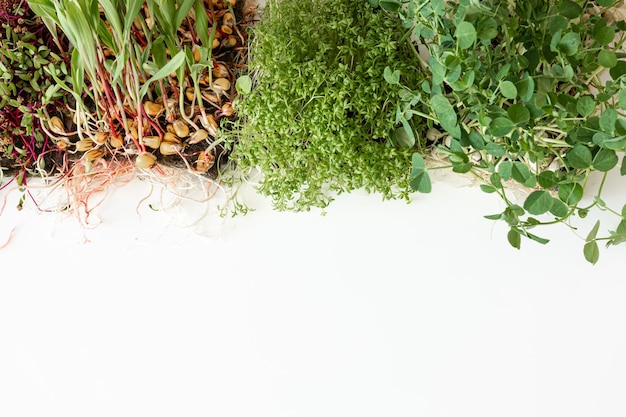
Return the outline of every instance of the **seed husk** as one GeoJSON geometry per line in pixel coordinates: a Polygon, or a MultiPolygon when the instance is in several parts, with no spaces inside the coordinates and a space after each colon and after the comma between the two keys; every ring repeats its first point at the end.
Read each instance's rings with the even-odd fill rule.
{"type": "Polygon", "coordinates": [[[229,91],[231,86],[231,85],[230,81],[226,78],[218,78],[213,81],[213,91],[214,91],[219,95],[224,94],[224,93],[229,91]]]}
{"type": "Polygon", "coordinates": [[[88,151],[94,148],[94,144],[93,140],[89,139],[81,139],[75,143],[75,147],[77,151],[82,152],[88,151]]]}
{"type": "Polygon", "coordinates": [[[112,147],[116,149],[123,147],[124,143],[123,144],[123,139],[118,135],[111,135],[109,138],[109,142],[111,146],[112,147]]]}
{"type": "Polygon", "coordinates": [[[190,136],[188,143],[191,144],[195,144],[200,142],[206,139],[209,135],[207,131],[203,129],[200,129],[196,131],[190,136]]]}
{"type": "Polygon", "coordinates": [[[207,114],[206,119],[206,124],[205,128],[207,129],[208,134],[214,137],[217,136],[218,128],[218,124],[215,118],[212,114],[207,114]]]}
{"type": "Polygon", "coordinates": [[[140,168],[150,168],[155,165],[156,161],[156,156],[148,152],[144,152],[140,154],[139,154],[136,159],[135,161],[135,165],[140,168]]]}
{"type": "Polygon", "coordinates": [[[180,139],[175,133],[171,132],[166,132],[163,137],[163,141],[173,143],[179,144],[182,143],[180,139]]]}
{"type": "Polygon", "coordinates": [[[225,64],[221,63],[219,63],[213,68],[212,73],[213,77],[218,78],[225,78],[229,77],[230,74],[228,68],[225,64]]]}
{"type": "Polygon", "coordinates": [[[142,138],[142,142],[144,145],[153,149],[158,149],[160,146],[161,142],[161,138],[158,136],[145,136],[142,138]]]}
{"type": "Polygon", "coordinates": [[[188,136],[190,132],[188,125],[182,120],[177,120],[172,124],[174,132],[179,138],[184,138],[188,136]]]}
{"type": "Polygon", "coordinates": [[[171,155],[178,154],[182,148],[183,147],[179,144],[177,143],[162,141],[159,150],[162,155],[171,155]]]}
{"type": "Polygon", "coordinates": [[[84,153],[84,157],[87,162],[92,162],[101,157],[104,155],[104,151],[100,149],[92,149],[84,153]]]}
{"type": "Polygon", "coordinates": [[[50,128],[53,132],[61,134],[65,134],[66,132],[64,124],[62,120],[57,116],[54,116],[50,118],[49,123],[50,128]]]}
{"type": "Polygon", "coordinates": [[[201,151],[198,156],[196,163],[196,170],[199,172],[204,173],[210,169],[214,164],[215,158],[211,152],[201,151]]]}
{"type": "Polygon", "coordinates": [[[148,101],[144,103],[144,108],[147,114],[150,116],[154,117],[159,115],[163,108],[162,104],[151,102],[152,101],[148,101]]]}
{"type": "Polygon", "coordinates": [[[94,134],[93,141],[98,144],[104,144],[108,140],[109,136],[106,132],[99,131],[94,134]]]}

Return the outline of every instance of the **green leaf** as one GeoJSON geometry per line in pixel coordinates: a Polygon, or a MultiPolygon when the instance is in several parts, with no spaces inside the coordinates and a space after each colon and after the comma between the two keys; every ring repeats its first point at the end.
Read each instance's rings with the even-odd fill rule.
{"type": "Polygon", "coordinates": [[[586,146],[582,144],[577,144],[567,152],[566,156],[569,163],[573,168],[580,169],[585,169],[590,167],[592,162],[592,154],[590,149],[586,146]]]}
{"type": "Polygon", "coordinates": [[[597,236],[597,234],[599,230],[600,224],[600,220],[597,220],[590,232],[588,234],[586,238],[586,242],[590,242],[595,240],[597,236]]]}
{"type": "Polygon", "coordinates": [[[475,42],[477,38],[476,28],[469,22],[463,21],[465,22],[460,22],[456,29],[455,36],[457,40],[457,43],[460,49],[466,49],[472,46],[475,42]]]}
{"type": "Polygon", "coordinates": [[[497,137],[501,137],[505,136],[511,132],[515,128],[515,124],[509,118],[505,117],[498,117],[494,119],[490,124],[489,131],[493,136],[497,137]]]}
{"type": "Polygon", "coordinates": [[[520,233],[517,229],[513,228],[511,228],[508,233],[507,235],[507,239],[510,245],[516,249],[520,249],[521,245],[521,237],[520,233]]]}
{"type": "Polygon", "coordinates": [[[384,10],[388,12],[393,13],[397,12],[400,8],[401,6],[401,2],[397,0],[379,0],[380,7],[384,10]]]}
{"type": "Polygon", "coordinates": [[[204,2],[198,1],[195,6],[195,28],[202,45],[206,48],[212,48],[212,43],[209,38],[208,28],[209,24],[207,12],[204,7],[204,2]]]}
{"type": "Polygon", "coordinates": [[[600,149],[593,159],[593,168],[601,172],[607,172],[613,169],[617,164],[619,159],[615,151],[608,149],[600,149]]]}
{"type": "Polygon", "coordinates": [[[559,186],[558,193],[558,198],[569,206],[574,206],[582,199],[584,191],[583,187],[577,183],[567,183],[559,186]]]}
{"type": "Polygon", "coordinates": [[[140,92],[140,97],[144,97],[147,93],[151,83],[157,81],[166,77],[173,72],[175,72],[185,61],[185,54],[184,50],[180,50],[166,65],[161,68],[142,85],[140,92]]]}
{"type": "Polygon", "coordinates": [[[390,84],[398,84],[400,79],[400,71],[396,70],[392,72],[389,66],[385,66],[383,74],[385,80],[390,84]]]}
{"type": "Polygon", "coordinates": [[[481,190],[486,193],[490,194],[496,192],[497,190],[494,186],[487,184],[481,184],[480,187],[481,190]]]}
{"type": "Polygon", "coordinates": [[[599,258],[599,249],[598,245],[596,241],[590,241],[592,242],[587,242],[584,246],[583,252],[584,254],[585,259],[592,264],[596,264],[598,262],[599,258]]]}
{"type": "Polygon", "coordinates": [[[500,86],[500,90],[502,94],[505,98],[511,99],[515,99],[515,96],[516,98],[518,92],[516,87],[514,83],[510,81],[503,81],[500,86]]]}
{"type": "Polygon", "coordinates": [[[417,153],[413,153],[412,158],[412,171],[410,177],[410,187],[414,190],[423,193],[430,193],[432,190],[431,180],[427,171],[425,161],[421,155],[417,153]]]}
{"type": "Polygon", "coordinates": [[[559,9],[559,13],[563,16],[569,19],[574,19],[580,17],[582,14],[582,8],[578,4],[573,1],[569,0],[564,0],[561,4],[559,9]]]}
{"type": "Polygon", "coordinates": [[[532,187],[536,185],[536,177],[532,173],[527,165],[519,161],[513,161],[511,172],[511,177],[518,182],[528,187],[532,187]]]}
{"type": "Polygon", "coordinates": [[[494,142],[490,142],[486,144],[485,149],[488,154],[493,156],[496,157],[501,157],[505,155],[506,151],[504,147],[500,144],[494,142]]]}
{"type": "Polygon", "coordinates": [[[525,123],[530,119],[530,113],[527,107],[519,103],[517,103],[512,105],[507,109],[507,113],[512,122],[518,125],[525,123]]]}
{"type": "Polygon", "coordinates": [[[607,68],[611,68],[617,65],[618,60],[617,57],[616,53],[610,50],[603,49],[599,54],[598,57],[598,61],[603,67],[607,68]]]}
{"type": "Polygon", "coordinates": [[[537,177],[538,184],[543,188],[545,189],[549,189],[553,187],[558,184],[559,181],[554,171],[542,171],[537,177]]]}
{"type": "Polygon", "coordinates": [[[574,32],[569,32],[562,36],[558,44],[558,49],[566,55],[569,56],[576,54],[578,50],[581,41],[579,33],[574,32]]]}
{"type": "Polygon", "coordinates": [[[405,120],[402,121],[408,125],[395,128],[391,134],[391,140],[394,145],[398,147],[407,149],[412,148],[415,144],[415,137],[413,131],[405,120]]]}
{"type": "Polygon", "coordinates": [[[478,39],[487,41],[493,39],[499,34],[498,25],[497,21],[493,17],[489,16],[484,16],[478,21],[477,26],[477,37],[478,39]]]}
{"type": "Polygon", "coordinates": [[[618,114],[616,110],[610,108],[605,110],[604,110],[600,117],[599,122],[599,126],[602,131],[609,133],[613,133],[615,130],[615,126],[618,116],[618,114]]]}
{"type": "Polygon", "coordinates": [[[593,97],[588,95],[586,95],[579,98],[576,106],[577,110],[582,117],[587,117],[592,114],[595,110],[595,101],[593,97]]]}
{"type": "Polygon", "coordinates": [[[238,77],[235,83],[235,87],[237,92],[240,94],[248,94],[251,92],[252,88],[252,79],[247,75],[243,75],[238,77]]]}
{"type": "Polygon", "coordinates": [[[433,96],[430,101],[431,105],[435,111],[440,123],[441,127],[447,131],[454,138],[460,138],[461,135],[461,131],[457,121],[457,114],[447,98],[439,94],[433,96]]]}
{"type": "Polygon", "coordinates": [[[593,33],[593,38],[599,45],[603,46],[607,46],[613,41],[615,36],[615,29],[606,25],[606,21],[603,19],[599,19],[597,24],[594,26],[593,33]]]}
{"type": "Polygon", "coordinates": [[[502,161],[498,166],[498,173],[502,180],[507,181],[511,178],[512,175],[513,163],[512,161],[502,161]]]}
{"type": "Polygon", "coordinates": [[[526,102],[530,101],[533,97],[535,84],[533,78],[529,77],[529,76],[526,72],[523,77],[517,84],[517,88],[520,99],[526,102]]]}
{"type": "Polygon", "coordinates": [[[568,215],[569,211],[568,206],[559,199],[553,198],[553,203],[551,208],[550,209],[550,213],[554,215],[555,217],[560,218],[564,218],[568,215]]]}
{"type": "Polygon", "coordinates": [[[597,132],[599,133],[594,134],[592,138],[594,144],[606,149],[614,150],[618,151],[623,150],[626,146],[626,136],[620,136],[614,137],[613,134],[601,132],[597,132]]]}
{"type": "Polygon", "coordinates": [[[524,203],[524,209],[529,213],[533,215],[540,215],[545,213],[549,211],[553,204],[553,198],[550,193],[544,190],[536,190],[531,193],[526,199],[524,203]]]}

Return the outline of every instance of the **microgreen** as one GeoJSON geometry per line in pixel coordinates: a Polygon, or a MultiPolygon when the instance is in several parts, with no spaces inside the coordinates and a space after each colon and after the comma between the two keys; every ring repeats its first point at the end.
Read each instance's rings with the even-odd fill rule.
{"type": "MultiPolygon", "coordinates": [[[[557,1],[529,0],[518,2],[503,0],[445,2],[420,0],[389,1],[369,3],[398,14],[404,25],[412,34],[412,43],[427,48],[430,79],[404,98],[422,94],[423,100],[410,103],[412,108],[427,118],[429,127],[441,132],[433,144],[446,157],[453,172],[469,172],[483,181],[482,191],[500,194],[506,205],[505,211],[487,218],[504,221],[509,225],[508,242],[519,249],[522,236],[543,244],[548,240],[529,232],[537,227],[563,223],[575,230],[570,221],[573,217],[585,217],[593,207],[611,211],[624,224],[624,213],[606,208],[600,197],[607,174],[617,166],[626,146],[625,94],[626,64],[622,50],[625,39],[626,24],[616,10],[619,1],[561,0],[557,1]],[[592,173],[600,173],[602,180],[591,203],[581,206],[584,196],[589,192],[588,181],[592,173]],[[509,197],[512,188],[524,188],[530,190],[522,203],[517,203],[509,197]]],[[[584,257],[593,264],[598,260],[597,241],[606,241],[609,246],[624,241],[624,226],[601,238],[597,222],[584,244],[584,257]]],[[[428,174],[419,158],[413,160],[413,171],[428,174]]],[[[424,191],[423,180],[412,184],[415,190],[424,191]]],[[[626,162],[622,162],[620,171],[624,176],[626,162]]]]}
{"type": "Polygon", "coordinates": [[[270,196],[275,207],[282,210],[307,210],[313,207],[325,207],[333,198],[333,194],[358,189],[380,193],[384,198],[401,197],[408,198],[409,182],[415,180],[410,174],[410,154],[424,145],[422,121],[398,106],[406,85],[416,88],[423,79],[424,73],[414,68],[420,63],[416,53],[402,38],[408,34],[400,22],[384,13],[372,12],[370,5],[360,2],[269,0],[264,8],[261,20],[252,29],[251,57],[248,64],[250,79],[243,77],[237,86],[243,94],[235,105],[241,120],[230,138],[234,147],[232,158],[240,170],[259,169],[263,175],[259,189],[265,195],[270,196]]]}

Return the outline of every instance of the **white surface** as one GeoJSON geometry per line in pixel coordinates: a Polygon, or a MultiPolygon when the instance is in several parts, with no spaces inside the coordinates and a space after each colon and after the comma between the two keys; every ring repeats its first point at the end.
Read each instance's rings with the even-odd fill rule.
{"type": "MultiPolygon", "coordinates": [[[[505,227],[481,218],[502,209],[500,201],[476,189],[435,182],[432,195],[416,196],[414,203],[388,202],[359,193],[341,196],[322,217],[317,213],[274,213],[263,199],[256,198],[257,211],[226,221],[217,237],[201,238],[177,227],[167,227],[168,215],[148,211],[144,202],[141,219],[135,212],[138,199],[147,196],[146,185],[135,181],[109,195],[97,213],[103,223],[85,233],[92,243],[85,244],[76,221],[49,214],[37,215],[30,204],[19,214],[14,208],[17,195],[11,193],[0,223],[0,245],[16,225],[12,243],[0,253],[0,417],[80,416],[343,417],[352,416],[609,417],[626,415],[626,302],[626,278],[623,273],[624,246],[602,250],[600,263],[591,267],[582,257],[582,242],[562,226],[545,232],[553,241],[545,247],[524,240],[521,252],[508,247],[505,227]]],[[[624,203],[623,180],[611,181],[606,200],[620,206],[624,203]]]]}

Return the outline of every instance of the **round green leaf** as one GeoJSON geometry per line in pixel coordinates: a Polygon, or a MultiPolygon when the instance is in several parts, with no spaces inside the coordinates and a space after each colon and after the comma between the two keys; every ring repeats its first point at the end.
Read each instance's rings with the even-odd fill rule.
{"type": "Polygon", "coordinates": [[[549,211],[553,215],[558,218],[563,218],[567,216],[569,212],[569,210],[566,204],[564,203],[559,199],[553,198],[553,202],[552,206],[549,211]]]}
{"type": "Polygon", "coordinates": [[[598,61],[603,67],[607,68],[611,68],[617,65],[617,56],[615,52],[608,50],[604,49],[599,53],[598,57],[598,61]]]}
{"type": "Polygon", "coordinates": [[[591,96],[581,96],[578,101],[576,107],[579,113],[583,117],[587,117],[593,113],[595,109],[595,99],[591,96]]]}
{"type": "Polygon", "coordinates": [[[507,109],[507,113],[512,122],[518,125],[527,122],[530,118],[530,113],[528,109],[523,104],[517,103],[512,105],[507,109]]]}
{"type": "Polygon", "coordinates": [[[577,144],[566,153],[568,163],[575,169],[585,169],[590,167],[592,162],[592,154],[590,148],[582,144],[577,144]]]}
{"type": "Polygon", "coordinates": [[[540,186],[545,189],[549,189],[555,186],[559,181],[554,171],[550,171],[549,170],[541,172],[537,177],[537,180],[540,186]]]}
{"type": "Polygon", "coordinates": [[[599,45],[604,46],[608,45],[614,40],[615,34],[615,30],[611,27],[606,26],[605,20],[601,20],[600,23],[595,26],[593,32],[593,38],[599,45]]]}
{"type": "Polygon", "coordinates": [[[596,241],[589,241],[591,242],[587,242],[584,246],[584,256],[587,261],[593,264],[597,263],[599,259],[599,247],[596,241]]]}
{"type": "Polygon", "coordinates": [[[505,117],[498,117],[493,119],[490,125],[488,132],[492,135],[496,137],[500,137],[504,136],[508,134],[515,128],[515,124],[509,118],[505,117]]]}
{"type": "Polygon", "coordinates": [[[493,17],[489,16],[485,16],[478,21],[477,26],[477,35],[478,39],[483,40],[490,40],[494,38],[499,34],[497,21],[493,17]]]}
{"type": "Polygon", "coordinates": [[[550,193],[544,190],[536,190],[531,193],[526,199],[524,203],[524,207],[530,214],[535,215],[540,215],[545,213],[549,211],[553,204],[553,198],[550,193]]]}
{"type": "Polygon", "coordinates": [[[593,168],[601,172],[607,172],[614,168],[617,164],[619,159],[615,151],[608,149],[600,149],[596,155],[593,160],[593,168]]]}
{"type": "Polygon", "coordinates": [[[415,144],[415,137],[412,131],[407,131],[405,127],[402,126],[395,129],[391,134],[391,139],[394,145],[398,147],[407,149],[412,148],[415,144]]]}
{"type": "Polygon", "coordinates": [[[558,192],[558,196],[560,200],[570,206],[574,206],[582,199],[584,191],[583,187],[577,183],[567,183],[559,186],[558,192]]]}
{"type": "Polygon", "coordinates": [[[521,245],[521,236],[518,230],[511,228],[508,233],[507,235],[507,239],[511,246],[517,249],[520,249],[521,245]]]}
{"type": "Polygon", "coordinates": [[[510,81],[503,81],[500,86],[500,89],[504,97],[510,99],[514,99],[517,95],[517,89],[514,83],[510,81]]]}
{"type": "Polygon", "coordinates": [[[574,19],[580,17],[582,14],[582,8],[578,4],[573,1],[569,0],[564,0],[561,4],[559,11],[561,15],[569,19],[574,19]]]}
{"type": "Polygon", "coordinates": [[[252,86],[252,81],[250,77],[246,75],[241,75],[243,76],[238,77],[235,83],[235,87],[238,93],[243,94],[248,94],[251,92],[252,86]]]}
{"type": "Polygon", "coordinates": [[[602,131],[609,133],[613,133],[615,130],[615,126],[617,121],[618,115],[617,111],[611,108],[610,108],[603,111],[600,117],[599,122],[599,126],[602,131]]]}
{"type": "Polygon", "coordinates": [[[562,37],[558,43],[558,49],[564,53],[565,55],[569,56],[573,55],[577,53],[581,41],[579,33],[573,32],[568,32],[562,37]]]}
{"type": "Polygon", "coordinates": [[[477,35],[475,27],[469,22],[463,22],[459,23],[457,27],[455,34],[459,48],[466,49],[472,46],[477,39],[477,35]]]}

